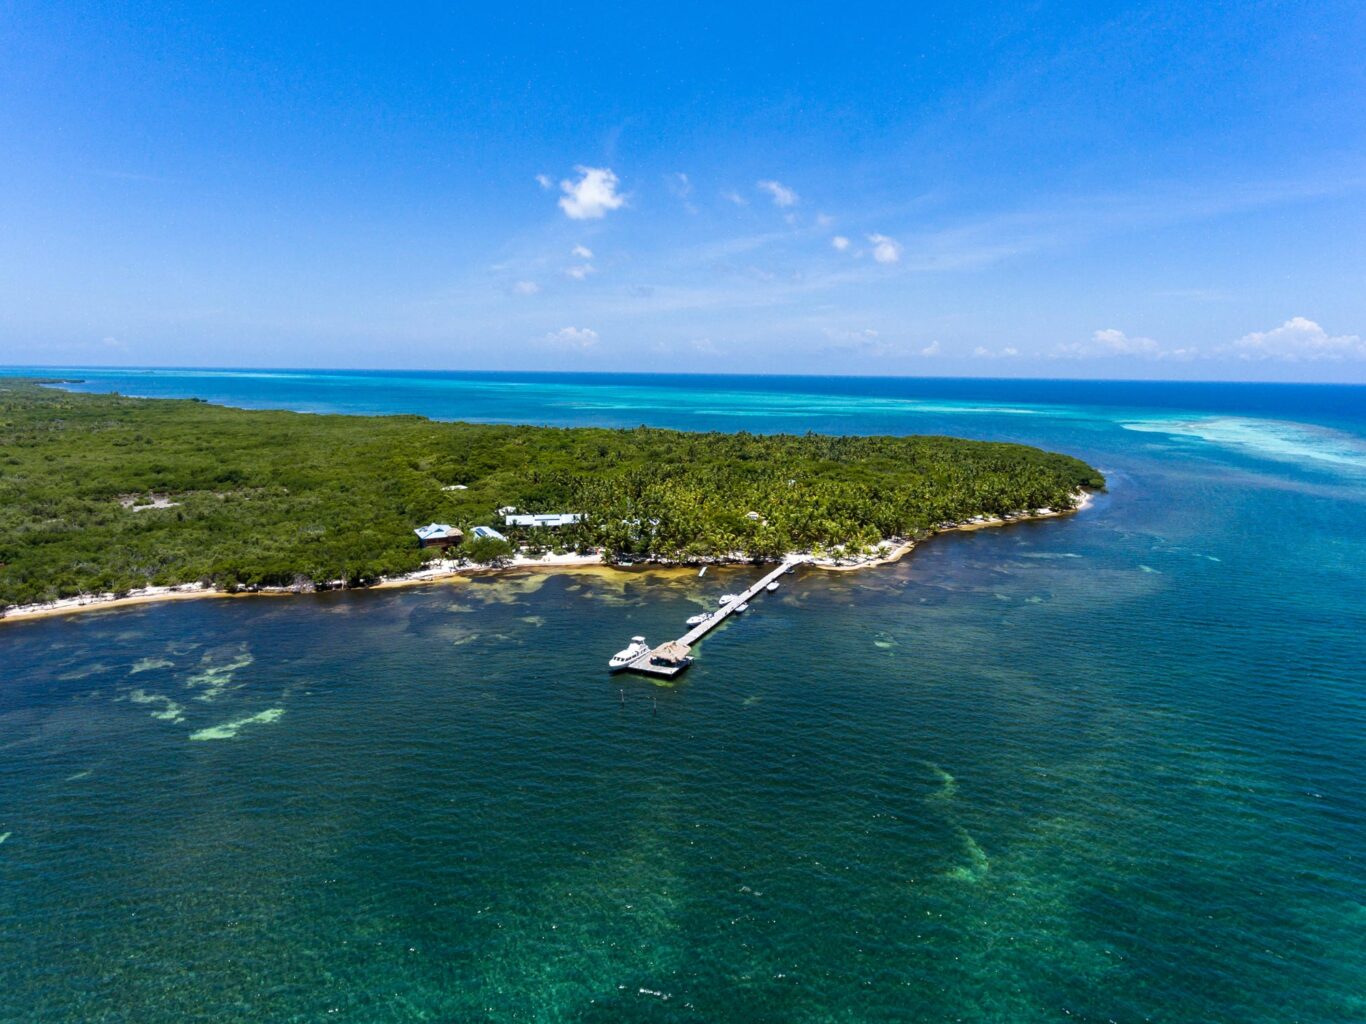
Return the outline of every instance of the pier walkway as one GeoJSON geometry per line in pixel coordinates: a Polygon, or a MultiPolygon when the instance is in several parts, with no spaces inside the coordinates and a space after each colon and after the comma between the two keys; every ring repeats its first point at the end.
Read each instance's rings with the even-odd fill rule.
{"type": "Polygon", "coordinates": [[[796,562],[785,561],[779,566],[765,575],[747,589],[739,593],[735,600],[719,607],[702,622],[677,639],[653,648],[626,666],[627,670],[649,675],[671,678],[685,670],[691,662],[690,648],[734,613],[739,605],[746,603],[765,590],[767,586],[789,572],[796,562]]]}

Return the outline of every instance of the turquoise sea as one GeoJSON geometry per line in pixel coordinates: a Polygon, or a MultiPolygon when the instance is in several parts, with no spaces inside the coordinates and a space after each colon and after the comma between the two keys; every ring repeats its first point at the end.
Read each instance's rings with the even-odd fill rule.
{"type": "Polygon", "coordinates": [[[753,570],[589,571],[490,576],[408,590],[184,602],[0,625],[0,1020],[20,1022],[348,1021],[725,1022],[1356,1022],[1366,1011],[1366,388],[955,380],[48,369],[91,390],[200,397],[233,405],[523,422],[788,431],[939,433],[1027,442],[1081,456],[1106,472],[1111,489],[1077,517],[935,538],[898,565],[849,575],[802,571],[703,643],[697,663],[672,687],[605,673],[605,659],[635,632],[662,640],[753,570]]]}

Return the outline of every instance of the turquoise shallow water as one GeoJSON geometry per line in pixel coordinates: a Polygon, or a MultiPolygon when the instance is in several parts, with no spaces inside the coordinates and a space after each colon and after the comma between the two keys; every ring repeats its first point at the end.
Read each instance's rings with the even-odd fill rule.
{"type": "Polygon", "coordinates": [[[1084,456],[1107,472],[1112,490],[1075,518],[937,538],[897,566],[853,575],[802,573],[704,643],[698,663],[672,689],[604,673],[603,660],[634,632],[661,639],[748,571],[592,573],[491,577],[404,591],[191,602],[3,625],[0,650],[0,1021],[344,1020],[367,1021],[1351,1021],[1366,1018],[1366,820],[1365,565],[1366,423],[1362,389],[1238,388],[1041,383],[459,377],[222,376],[109,374],[89,386],[256,404],[549,422],[648,422],[689,427],[937,432],[1024,440],[1084,456]]]}

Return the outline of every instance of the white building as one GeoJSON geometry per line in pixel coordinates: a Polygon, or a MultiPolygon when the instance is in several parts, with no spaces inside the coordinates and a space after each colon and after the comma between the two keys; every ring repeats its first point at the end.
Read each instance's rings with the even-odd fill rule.
{"type": "Polygon", "coordinates": [[[544,514],[538,515],[503,513],[504,524],[508,526],[531,527],[546,527],[555,528],[578,524],[582,519],[582,514],[574,513],[544,514]]]}

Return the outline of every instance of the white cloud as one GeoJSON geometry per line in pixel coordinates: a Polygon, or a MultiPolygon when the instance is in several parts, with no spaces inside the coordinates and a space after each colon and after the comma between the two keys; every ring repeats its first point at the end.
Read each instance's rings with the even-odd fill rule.
{"type": "Polygon", "coordinates": [[[992,353],[987,348],[980,346],[974,348],[972,355],[976,358],[986,358],[990,357],[992,353]]]}
{"type": "Polygon", "coordinates": [[[694,339],[691,343],[691,347],[698,353],[713,355],[720,354],[720,350],[712,340],[708,337],[694,339]]]}
{"type": "Polygon", "coordinates": [[[838,251],[843,252],[849,249],[851,242],[848,237],[836,235],[831,240],[832,246],[838,251]]]}
{"type": "Polygon", "coordinates": [[[823,333],[830,342],[823,350],[829,353],[876,359],[903,358],[911,353],[902,343],[882,338],[879,330],[869,327],[861,329],[824,328],[823,333]]]}
{"type": "Polygon", "coordinates": [[[548,341],[558,346],[571,348],[586,349],[593,347],[599,340],[599,334],[590,328],[582,328],[567,326],[557,331],[551,332],[545,336],[548,341]]]}
{"type": "Polygon", "coordinates": [[[535,179],[539,185],[543,190],[550,191],[554,186],[553,181],[549,175],[543,173],[535,175],[535,179]]]}
{"type": "Polygon", "coordinates": [[[817,226],[822,227],[827,227],[832,226],[835,222],[835,218],[823,212],[819,212],[815,219],[817,226]]]}
{"type": "Polygon", "coordinates": [[[593,252],[584,245],[580,244],[575,246],[571,251],[571,255],[584,259],[593,259],[593,252]]]}
{"type": "Polygon", "coordinates": [[[1193,348],[1164,349],[1156,340],[1142,336],[1129,336],[1123,331],[1113,328],[1095,330],[1089,341],[1058,344],[1052,352],[1053,357],[1077,358],[1132,357],[1181,360],[1193,358],[1197,350],[1193,348]]]}
{"type": "Polygon", "coordinates": [[[1001,351],[1001,355],[1005,357],[1015,357],[1019,355],[1019,350],[1012,346],[1006,346],[1001,351]]]}
{"type": "Polygon", "coordinates": [[[722,197],[737,206],[743,207],[748,205],[748,200],[737,191],[733,190],[722,191],[722,197]]]}
{"type": "Polygon", "coordinates": [[[884,264],[893,264],[900,260],[902,252],[902,246],[892,238],[881,234],[871,234],[866,237],[868,241],[873,247],[873,258],[878,262],[884,264]]]}
{"type": "Polygon", "coordinates": [[[1142,354],[1152,354],[1158,352],[1160,347],[1156,341],[1147,337],[1130,337],[1121,330],[1111,328],[1094,331],[1090,348],[1103,354],[1131,355],[1142,354]]]}
{"type": "Polygon", "coordinates": [[[1054,354],[1060,356],[1083,357],[1125,356],[1132,355],[1156,355],[1161,348],[1155,340],[1145,337],[1130,337],[1121,330],[1111,328],[1094,331],[1090,340],[1086,342],[1063,343],[1056,346],[1054,354]]]}
{"type": "Polygon", "coordinates": [[[852,330],[848,329],[825,328],[823,332],[827,338],[833,341],[870,341],[879,338],[879,333],[876,329],[868,328],[852,330]]]}
{"type": "Polygon", "coordinates": [[[795,190],[775,180],[761,180],[756,183],[757,188],[770,194],[775,205],[784,208],[794,206],[799,202],[799,197],[795,190]]]}
{"type": "Polygon", "coordinates": [[[921,349],[920,354],[926,357],[932,357],[938,355],[941,350],[940,342],[936,340],[921,349]]]}
{"type": "Polygon", "coordinates": [[[1346,335],[1330,336],[1318,323],[1303,317],[1294,317],[1272,330],[1250,333],[1217,351],[1232,353],[1246,360],[1276,359],[1286,361],[1299,361],[1338,360],[1348,358],[1366,358],[1366,343],[1359,335],[1346,335]]]}
{"type": "Polygon", "coordinates": [[[590,264],[583,264],[570,267],[565,270],[566,275],[575,280],[581,281],[585,280],[592,274],[596,272],[594,267],[590,264]]]}
{"type": "Polygon", "coordinates": [[[688,175],[682,172],[674,172],[666,176],[665,181],[666,188],[672,196],[680,201],[684,209],[690,214],[695,214],[699,212],[697,207],[691,200],[693,185],[688,175]]]}
{"type": "Polygon", "coordinates": [[[668,176],[666,180],[667,186],[671,194],[680,199],[685,199],[691,194],[693,187],[688,175],[682,172],[674,172],[668,176]]]}
{"type": "Polygon", "coordinates": [[[537,294],[540,290],[540,286],[535,281],[527,280],[521,280],[514,284],[513,289],[517,294],[527,296],[537,294]]]}
{"type": "Polygon", "coordinates": [[[619,180],[611,169],[577,166],[576,170],[581,176],[578,181],[562,180],[559,187],[565,193],[558,201],[560,207],[568,217],[575,220],[600,219],[609,211],[616,210],[625,205],[625,197],[616,192],[619,180]]]}

